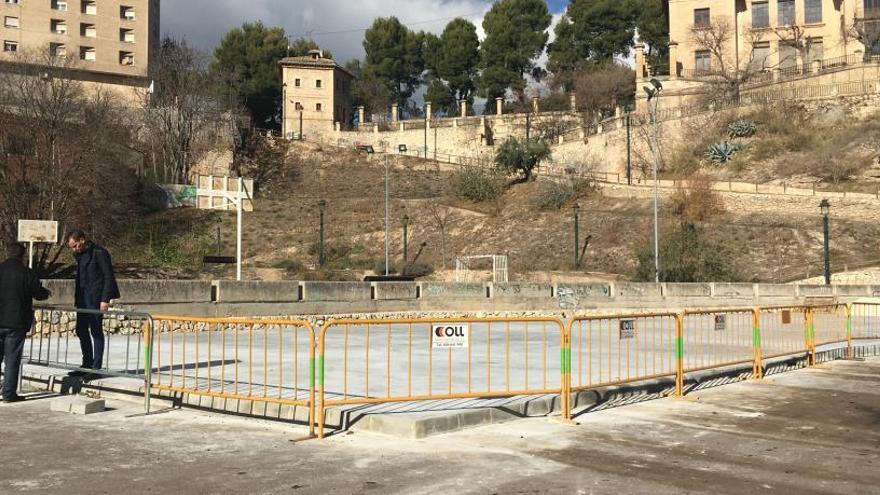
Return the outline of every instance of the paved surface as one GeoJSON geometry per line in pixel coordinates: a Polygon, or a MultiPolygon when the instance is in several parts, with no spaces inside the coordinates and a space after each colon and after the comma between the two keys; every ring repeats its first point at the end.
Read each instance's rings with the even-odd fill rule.
{"type": "Polygon", "coordinates": [[[878,493],[880,477],[880,358],[863,362],[833,362],[830,369],[808,369],[777,375],[762,383],[740,383],[698,392],[699,402],[664,399],[579,416],[580,426],[568,426],[545,419],[528,419],[409,442],[362,432],[327,439],[298,441],[306,430],[282,424],[175,409],[148,417],[138,416],[140,404],[117,400],[107,402],[113,410],[85,417],[49,412],[49,397],[1,406],[3,465],[0,483],[1,493],[119,493],[122,486],[126,493],[640,493],[800,493],[878,493]]]}

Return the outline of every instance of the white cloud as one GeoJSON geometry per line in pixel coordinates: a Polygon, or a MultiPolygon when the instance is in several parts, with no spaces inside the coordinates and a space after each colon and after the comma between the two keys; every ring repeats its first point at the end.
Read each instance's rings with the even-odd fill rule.
{"type": "Polygon", "coordinates": [[[456,16],[466,17],[476,24],[480,33],[482,18],[491,5],[492,0],[245,0],[167,0],[162,3],[162,31],[177,37],[184,37],[191,42],[206,49],[212,49],[227,31],[246,22],[261,21],[268,26],[282,26],[289,35],[311,37],[323,47],[331,51],[340,62],[363,56],[363,30],[371,24],[374,18],[382,16],[395,16],[413,29],[440,33],[448,22],[456,16]]]}

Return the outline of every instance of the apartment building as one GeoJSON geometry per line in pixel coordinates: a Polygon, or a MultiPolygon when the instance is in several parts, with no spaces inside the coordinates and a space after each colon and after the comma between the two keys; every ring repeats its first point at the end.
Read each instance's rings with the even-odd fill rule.
{"type": "Polygon", "coordinates": [[[71,76],[85,81],[105,84],[142,87],[149,85],[150,61],[157,54],[160,41],[160,0],[0,0],[0,42],[2,46],[0,61],[14,61],[17,53],[47,51],[55,56],[74,58],[76,70],[71,71],[71,76]]]}
{"type": "Polygon", "coordinates": [[[723,66],[725,70],[749,70],[754,71],[792,68],[864,52],[866,47],[852,36],[855,19],[876,18],[880,12],[880,0],[668,0],[670,35],[670,76],[687,78],[720,70],[722,63],[716,51],[699,40],[708,38],[703,33],[713,32],[711,38],[718,39],[716,33],[726,28],[728,41],[725,45],[723,66]]]}
{"type": "Polygon", "coordinates": [[[280,61],[283,77],[283,136],[313,135],[326,133],[335,129],[336,123],[345,128],[351,122],[353,114],[351,94],[354,75],[331,59],[325,58],[320,50],[312,50],[307,57],[287,57],[280,61]]]}

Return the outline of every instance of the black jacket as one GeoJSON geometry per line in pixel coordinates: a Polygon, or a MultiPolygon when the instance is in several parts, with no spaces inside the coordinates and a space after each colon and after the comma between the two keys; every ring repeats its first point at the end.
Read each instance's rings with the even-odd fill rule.
{"type": "Polygon", "coordinates": [[[86,309],[98,309],[100,302],[109,302],[120,297],[119,289],[113,271],[111,257],[105,248],[91,243],[86,250],[74,256],[77,262],[75,294],[75,303],[77,308],[86,309]]]}
{"type": "Polygon", "coordinates": [[[43,288],[39,279],[32,270],[28,269],[19,259],[9,259],[0,264],[0,328],[28,331],[33,323],[33,299],[44,300],[50,296],[49,291],[43,288]]]}

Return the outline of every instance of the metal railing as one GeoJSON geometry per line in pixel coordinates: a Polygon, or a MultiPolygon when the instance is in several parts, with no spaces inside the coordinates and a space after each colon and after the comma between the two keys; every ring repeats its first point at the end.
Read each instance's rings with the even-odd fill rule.
{"type": "MultiPolygon", "coordinates": [[[[298,419],[296,407],[307,408],[310,433],[314,435],[315,363],[315,333],[312,324],[304,320],[266,319],[235,319],[156,316],[154,320],[155,328],[154,361],[156,368],[152,387],[156,390],[204,396],[226,401],[248,401],[279,405],[278,414],[292,420],[298,419]],[[287,415],[281,410],[281,406],[292,406],[287,415]]],[[[235,407],[236,412],[247,412],[239,410],[240,402],[235,407]]]]}
{"type": "MultiPolygon", "coordinates": [[[[854,343],[880,342],[880,304],[856,303],[580,316],[565,323],[556,317],[347,319],[327,320],[317,333],[309,321],[280,319],[234,319],[155,316],[131,312],[104,313],[107,363],[103,374],[143,379],[147,413],[151,391],[211,397],[211,408],[249,414],[253,403],[266,403],[266,416],[308,422],[310,434],[324,437],[328,409],[388,403],[468,399],[492,399],[542,395],[558,396],[561,417],[571,418],[573,392],[662,378],[674,378],[673,396],[684,396],[689,373],[705,370],[718,370],[751,364],[751,377],[761,379],[766,367],[780,359],[799,358],[814,366],[818,356],[854,356],[854,343]],[[269,414],[269,404],[277,405],[277,411],[269,414]]],[[[81,356],[71,327],[78,310],[40,307],[28,345],[28,364],[74,369],[81,356]]],[[[100,312],[80,309],[82,315],[100,312]]]]}
{"type": "MultiPolygon", "coordinates": [[[[115,310],[103,312],[96,310],[37,305],[35,309],[35,318],[30,337],[26,341],[22,364],[63,369],[99,376],[132,378],[144,381],[144,404],[146,413],[150,413],[150,392],[152,380],[152,359],[153,321],[151,315],[141,312],[115,310]],[[83,315],[101,318],[101,334],[97,336],[104,341],[100,369],[83,368],[83,353],[76,331],[77,319],[83,315]]],[[[89,332],[90,338],[94,340],[95,334],[89,332]]]]}
{"type": "Polygon", "coordinates": [[[562,411],[570,410],[565,402],[567,378],[566,333],[564,324],[556,318],[463,318],[362,319],[327,320],[320,332],[318,356],[318,436],[323,437],[327,407],[372,403],[553,394],[563,397],[562,411]],[[447,330],[455,335],[443,335],[447,330]]]}

